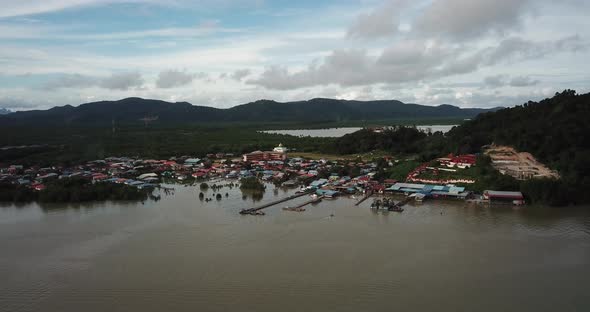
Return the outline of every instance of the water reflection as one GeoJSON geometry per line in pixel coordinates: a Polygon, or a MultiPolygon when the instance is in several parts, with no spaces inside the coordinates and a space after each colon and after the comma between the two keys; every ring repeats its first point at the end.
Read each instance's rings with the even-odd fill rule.
{"type": "MultiPolygon", "coordinates": [[[[358,131],[362,129],[361,127],[341,127],[339,128],[311,129],[300,129],[278,130],[271,130],[259,131],[264,133],[277,134],[288,135],[300,137],[341,137],[348,134],[358,131]]],[[[435,132],[439,131],[445,133],[451,130],[455,125],[420,125],[415,127],[419,129],[426,132],[435,132]]]]}
{"type": "Polygon", "coordinates": [[[245,200],[251,199],[253,203],[256,203],[261,201],[264,197],[265,192],[263,189],[262,191],[258,190],[241,190],[242,194],[242,200],[247,201],[245,200]]]}

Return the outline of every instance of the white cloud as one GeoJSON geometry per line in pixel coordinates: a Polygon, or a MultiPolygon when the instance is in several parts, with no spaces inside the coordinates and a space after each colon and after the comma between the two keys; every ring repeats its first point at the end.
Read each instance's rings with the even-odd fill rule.
{"type": "Polygon", "coordinates": [[[484,84],[488,87],[495,88],[505,86],[507,83],[507,78],[509,78],[505,75],[495,75],[493,76],[489,76],[484,78],[484,84]]]}
{"type": "Polygon", "coordinates": [[[522,87],[533,86],[539,84],[540,82],[539,80],[535,80],[528,76],[516,76],[518,77],[513,77],[510,81],[510,86],[515,87],[522,87]]]}
{"type": "Polygon", "coordinates": [[[101,81],[96,77],[79,74],[64,74],[46,83],[41,87],[46,90],[54,90],[64,88],[80,88],[96,86],[101,81]]]}
{"type": "MultiPolygon", "coordinates": [[[[195,5],[195,1],[191,0],[21,0],[17,1],[9,0],[0,0],[0,18],[5,17],[25,16],[60,11],[68,9],[76,9],[94,6],[114,4],[150,4],[162,6],[184,7],[189,8],[195,5]]],[[[260,0],[201,0],[197,3],[200,8],[219,8],[232,6],[233,7],[245,7],[260,6],[260,0]]]]}
{"type": "Polygon", "coordinates": [[[416,31],[429,35],[439,35],[448,36],[457,39],[471,38],[491,33],[504,33],[519,25],[523,14],[528,12],[528,5],[533,2],[529,0],[434,0],[432,4],[425,9],[423,13],[417,20],[415,24],[416,31]]]}
{"type": "Polygon", "coordinates": [[[70,8],[83,6],[96,4],[100,2],[99,0],[42,0],[44,1],[26,0],[15,1],[9,0],[0,0],[0,7],[3,7],[0,11],[0,17],[5,17],[29,15],[44,13],[62,10],[70,8]]]}
{"type": "Polygon", "coordinates": [[[159,88],[172,88],[189,84],[196,78],[195,74],[190,74],[185,71],[175,70],[167,70],[160,72],[156,81],[156,86],[159,88]]]}
{"type": "Polygon", "coordinates": [[[3,108],[12,111],[24,110],[28,110],[37,108],[39,103],[33,103],[28,100],[22,99],[24,98],[14,97],[1,97],[0,95],[0,108],[3,108]]]}
{"type": "Polygon", "coordinates": [[[320,61],[314,61],[306,69],[294,72],[290,72],[285,66],[274,66],[267,69],[257,78],[248,80],[247,83],[271,89],[285,90],[320,85],[336,84],[342,86],[365,85],[380,83],[393,83],[416,82],[422,80],[434,80],[461,74],[472,73],[481,68],[495,65],[534,59],[561,52],[573,52],[587,48],[585,44],[576,36],[550,41],[535,42],[518,38],[509,38],[502,41],[497,45],[475,49],[472,53],[467,46],[446,44],[434,41],[402,41],[382,51],[378,57],[371,56],[364,50],[337,50],[320,61]]]}
{"type": "Polygon", "coordinates": [[[127,90],[140,87],[144,84],[144,80],[142,76],[139,72],[135,71],[136,72],[124,72],[114,73],[109,76],[105,77],[92,76],[81,74],[60,74],[55,78],[46,82],[41,86],[40,90],[52,91],[60,89],[85,88],[89,88],[98,87],[111,90],[127,90]]]}
{"type": "Polygon", "coordinates": [[[139,87],[143,85],[144,81],[140,73],[138,72],[123,72],[121,73],[114,73],[109,77],[105,78],[100,81],[100,86],[107,89],[118,90],[130,90],[128,89],[139,87]]]}
{"type": "Polygon", "coordinates": [[[404,1],[390,1],[385,4],[373,10],[372,12],[360,14],[349,28],[347,32],[347,37],[351,38],[368,39],[372,39],[384,37],[391,37],[398,32],[398,28],[400,24],[399,14],[404,5],[404,1]]]}
{"type": "Polygon", "coordinates": [[[235,80],[240,81],[251,74],[251,70],[249,69],[240,69],[235,71],[231,74],[231,78],[235,80]]]}

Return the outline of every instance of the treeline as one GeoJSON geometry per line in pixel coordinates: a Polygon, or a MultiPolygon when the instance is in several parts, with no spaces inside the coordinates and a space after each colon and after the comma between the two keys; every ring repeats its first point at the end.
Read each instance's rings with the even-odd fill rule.
{"type": "Polygon", "coordinates": [[[341,154],[362,153],[375,150],[380,150],[396,154],[415,154],[418,160],[425,161],[451,153],[461,154],[482,152],[482,147],[493,143],[513,146],[519,150],[529,152],[550,167],[559,171],[561,180],[537,179],[520,182],[508,177],[500,175],[486,161],[482,160],[481,184],[474,186],[478,188],[519,189],[528,196],[530,201],[550,203],[556,205],[587,203],[590,199],[590,123],[586,120],[590,114],[590,94],[578,95],[573,90],[566,90],[538,103],[530,101],[523,105],[482,114],[445,134],[439,132],[426,134],[412,127],[399,127],[379,133],[366,129],[341,137],[324,150],[341,154]]]}
{"type": "Polygon", "coordinates": [[[8,183],[0,183],[0,202],[26,202],[33,201],[37,198],[37,194],[31,189],[25,186],[8,183]]]}
{"type": "Polygon", "coordinates": [[[574,90],[566,90],[550,98],[537,102],[530,101],[522,105],[492,113],[481,114],[477,118],[451,130],[448,134],[449,143],[455,151],[465,153],[479,151],[482,145],[493,143],[513,146],[519,150],[529,152],[550,167],[558,170],[561,177],[559,181],[549,179],[531,180],[521,184],[520,189],[534,200],[562,204],[572,203],[576,204],[587,203],[590,199],[590,126],[587,119],[590,114],[590,94],[577,95],[574,90]]]}
{"type": "Polygon", "coordinates": [[[377,150],[381,150],[388,151],[392,153],[416,153],[420,151],[419,143],[426,137],[425,133],[419,131],[414,128],[404,127],[395,127],[397,128],[384,130],[383,132],[376,132],[370,129],[364,129],[344,136],[336,140],[331,148],[338,154],[351,154],[362,153],[377,150]]]}
{"type": "Polygon", "coordinates": [[[0,201],[5,202],[24,202],[37,201],[45,203],[74,203],[94,201],[119,200],[146,200],[148,197],[148,192],[137,188],[122,184],[106,183],[91,183],[89,180],[81,178],[68,178],[48,182],[44,190],[36,192],[27,187],[10,184],[0,184],[0,201]]]}
{"type": "Polygon", "coordinates": [[[10,150],[0,150],[0,167],[5,164],[37,165],[41,166],[70,165],[111,156],[137,156],[147,158],[165,159],[185,155],[191,155],[202,157],[209,153],[233,153],[237,156],[257,150],[269,150],[281,143],[300,152],[317,151],[332,143],[332,138],[315,138],[309,137],[301,138],[285,135],[262,133],[255,127],[205,127],[195,126],[173,127],[140,127],[134,126],[111,129],[111,127],[34,128],[16,127],[0,131],[0,146],[26,145],[43,144],[43,146],[10,150]]]}
{"type": "Polygon", "coordinates": [[[448,138],[445,137],[442,132],[427,133],[419,130],[414,127],[399,126],[388,128],[381,132],[377,132],[370,129],[363,129],[337,139],[331,144],[324,146],[323,152],[341,154],[356,154],[379,150],[398,155],[417,155],[424,161],[429,160],[451,150],[448,145],[448,138]]]}

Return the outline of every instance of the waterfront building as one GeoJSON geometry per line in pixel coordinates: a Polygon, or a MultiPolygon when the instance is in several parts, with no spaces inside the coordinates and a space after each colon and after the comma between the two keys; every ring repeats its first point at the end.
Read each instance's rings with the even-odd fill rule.
{"type": "Polygon", "coordinates": [[[287,148],[282,145],[282,144],[281,142],[278,146],[273,149],[273,152],[284,153],[285,153],[289,150],[287,148]]]}
{"type": "Polygon", "coordinates": [[[439,161],[441,165],[451,168],[455,167],[463,169],[468,168],[475,165],[477,156],[473,154],[460,155],[454,156],[452,154],[445,158],[439,158],[438,161],[439,161]]]}
{"type": "Polygon", "coordinates": [[[189,158],[185,160],[185,165],[192,166],[194,166],[201,162],[201,159],[195,158],[189,158]]]}
{"type": "Polygon", "coordinates": [[[522,205],[525,203],[523,194],[520,192],[496,191],[490,190],[485,190],[483,194],[483,199],[492,202],[500,202],[511,203],[517,205],[522,205]]]}
{"type": "Polygon", "coordinates": [[[428,197],[448,197],[463,198],[467,197],[471,193],[468,191],[466,191],[465,187],[459,187],[451,184],[447,185],[417,184],[409,183],[396,183],[384,191],[412,194],[416,193],[418,194],[422,194],[428,197]]]}
{"type": "Polygon", "coordinates": [[[275,161],[282,161],[286,160],[287,156],[286,154],[282,152],[268,151],[256,151],[251,153],[243,155],[243,161],[245,162],[260,161],[266,161],[270,160],[275,161]]]}

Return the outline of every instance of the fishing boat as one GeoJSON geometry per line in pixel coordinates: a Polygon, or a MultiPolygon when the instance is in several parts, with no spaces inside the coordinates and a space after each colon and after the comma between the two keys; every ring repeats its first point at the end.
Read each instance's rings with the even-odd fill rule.
{"type": "Polygon", "coordinates": [[[388,207],[388,211],[397,212],[402,212],[405,210],[402,208],[397,206],[393,206],[389,208],[388,207]]]}
{"type": "Polygon", "coordinates": [[[378,208],[382,207],[382,201],[379,199],[375,199],[371,205],[370,208],[373,209],[380,209],[378,208]]]}
{"type": "Polygon", "coordinates": [[[281,208],[285,211],[302,212],[306,211],[306,209],[301,207],[287,207],[289,206],[281,208]]]}

